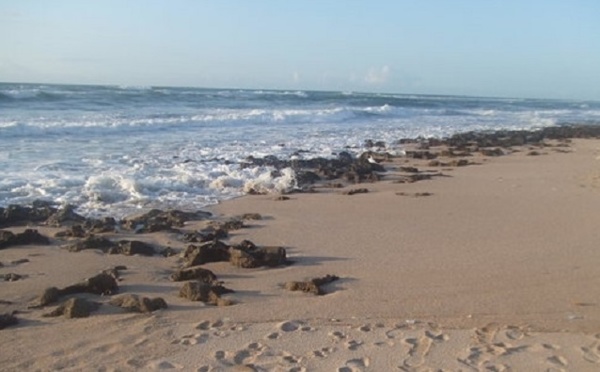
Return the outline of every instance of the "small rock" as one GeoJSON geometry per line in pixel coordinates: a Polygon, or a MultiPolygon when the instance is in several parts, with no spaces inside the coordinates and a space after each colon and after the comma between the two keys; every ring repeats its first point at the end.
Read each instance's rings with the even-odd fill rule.
{"type": "Polygon", "coordinates": [[[3,277],[4,281],[8,281],[10,282],[19,280],[24,278],[24,276],[14,273],[8,273],[0,276],[1,277],[3,277]]]}
{"type": "Polygon", "coordinates": [[[127,294],[120,296],[116,297],[110,300],[110,304],[126,309],[127,311],[143,313],[149,313],[161,309],[168,307],[166,302],[163,298],[159,297],[153,298],[142,297],[134,294],[127,294]]]}
{"type": "Polygon", "coordinates": [[[216,283],[217,279],[216,275],[211,271],[198,266],[186,268],[177,271],[171,275],[171,280],[176,281],[198,280],[205,283],[216,283]]]}
{"type": "Polygon", "coordinates": [[[352,195],[357,194],[368,193],[369,191],[368,189],[364,188],[359,188],[357,189],[353,189],[346,191],[341,194],[346,195],[352,195]]]}
{"type": "Polygon", "coordinates": [[[179,295],[181,297],[186,298],[192,301],[200,301],[219,306],[226,306],[231,304],[231,301],[224,300],[219,297],[224,294],[233,292],[233,291],[220,285],[215,285],[197,281],[191,281],[184,284],[180,290],[179,295]]]}
{"type": "Polygon", "coordinates": [[[10,326],[18,324],[18,319],[11,313],[3,313],[5,314],[0,314],[0,330],[10,326]]]}
{"type": "Polygon", "coordinates": [[[128,255],[136,255],[152,256],[156,253],[153,247],[143,242],[139,241],[130,241],[124,240],[119,242],[119,250],[121,254],[128,255]]]}
{"type": "Polygon", "coordinates": [[[326,275],[326,277],[314,278],[308,281],[296,282],[298,281],[292,281],[285,283],[284,288],[291,291],[301,291],[307,293],[311,293],[317,295],[323,295],[324,293],[321,287],[326,284],[330,283],[339,279],[339,277],[332,275],[326,275]]]}
{"type": "Polygon", "coordinates": [[[64,302],[51,312],[43,315],[43,316],[48,317],[55,317],[63,315],[67,318],[81,318],[88,317],[90,313],[96,311],[99,307],[101,305],[95,302],[91,302],[85,299],[74,297],[64,302]]]}

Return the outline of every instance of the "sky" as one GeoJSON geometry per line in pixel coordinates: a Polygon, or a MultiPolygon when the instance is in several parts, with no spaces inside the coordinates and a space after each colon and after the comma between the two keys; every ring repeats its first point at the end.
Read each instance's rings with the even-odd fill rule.
{"type": "Polygon", "coordinates": [[[354,91],[398,93],[600,100],[600,0],[300,0],[117,0],[90,1],[72,0],[0,0],[0,82],[16,82],[153,86],[185,86],[223,88],[354,91]]]}

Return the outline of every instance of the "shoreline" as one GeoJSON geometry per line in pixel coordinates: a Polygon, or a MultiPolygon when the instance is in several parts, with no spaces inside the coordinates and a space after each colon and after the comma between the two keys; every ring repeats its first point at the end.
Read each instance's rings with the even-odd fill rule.
{"type": "MultiPolygon", "coordinates": [[[[247,195],[207,208],[217,221],[247,213],[258,213],[262,219],[246,220],[246,228],[231,230],[227,242],[236,245],[247,239],[259,246],[284,247],[291,264],[247,269],[233,266],[228,262],[213,262],[201,265],[236,292],[223,296],[235,303],[231,306],[213,306],[177,297],[181,284],[169,280],[169,275],[184,263],[182,253],[190,243],[180,241],[181,233],[162,231],[144,234],[122,231],[101,234],[111,239],[139,239],[160,247],[173,247],[176,256],[109,255],[93,249],[74,253],[63,250],[55,238],[50,246],[22,246],[0,249],[1,274],[12,272],[26,276],[22,280],[0,283],[0,298],[14,304],[0,304],[0,313],[16,308],[20,324],[0,330],[5,353],[0,361],[8,370],[112,368],[123,370],[147,369],[220,370],[236,367],[251,370],[387,370],[393,365],[405,370],[429,367],[452,369],[513,368],[533,370],[560,369],[595,370],[600,362],[600,282],[595,265],[600,255],[595,246],[598,222],[596,201],[600,201],[599,139],[575,139],[567,141],[549,140],[544,147],[515,146],[503,156],[487,156],[475,151],[469,156],[441,156],[436,159],[399,157],[380,162],[388,169],[382,180],[335,188],[316,186],[313,193],[290,193],[287,200],[271,195],[247,195]],[[84,319],[42,318],[53,306],[40,310],[24,308],[48,285],[63,287],[115,265],[125,265],[118,292],[165,298],[168,308],[147,314],[127,313],[106,303],[111,296],[82,296],[103,303],[99,311],[84,319]],[[285,283],[330,275],[341,278],[325,286],[323,296],[284,290],[285,283]],[[410,183],[413,175],[430,176],[410,183]],[[460,167],[453,160],[467,159],[460,167]],[[26,257],[30,262],[12,264],[26,257]],[[368,192],[346,193],[360,188],[368,192]]],[[[189,231],[203,229],[208,221],[187,221],[180,230],[189,231]]],[[[41,233],[51,235],[60,229],[35,226],[41,233]]],[[[443,147],[429,146],[418,151],[443,152],[443,147]]],[[[19,233],[27,227],[5,228],[19,233]]]]}

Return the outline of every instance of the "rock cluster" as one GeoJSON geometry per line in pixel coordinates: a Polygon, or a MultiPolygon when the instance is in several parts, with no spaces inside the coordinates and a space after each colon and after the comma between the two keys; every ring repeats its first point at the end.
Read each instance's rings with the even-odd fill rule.
{"type": "Polygon", "coordinates": [[[6,230],[0,230],[0,250],[11,246],[26,245],[36,244],[41,245],[46,245],[50,244],[49,238],[40,234],[37,230],[31,229],[26,229],[24,232],[15,234],[13,232],[6,230]]]}

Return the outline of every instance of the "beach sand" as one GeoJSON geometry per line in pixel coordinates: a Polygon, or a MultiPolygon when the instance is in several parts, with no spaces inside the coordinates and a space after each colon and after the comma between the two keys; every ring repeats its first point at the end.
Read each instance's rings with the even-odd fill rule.
{"type": "MultiPolygon", "coordinates": [[[[600,140],[576,139],[567,146],[550,146],[533,150],[525,147],[503,157],[469,157],[470,166],[428,166],[424,160],[397,158],[384,164],[388,170],[382,181],[338,188],[317,187],[315,193],[290,194],[285,201],[270,195],[245,196],[208,209],[219,218],[257,212],[264,218],[247,222],[248,227],[231,232],[228,242],[237,244],[246,238],[260,246],[283,246],[292,265],[270,268],[242,269],[223,262],[205,264],[234,293],[223,296],[235,302],[232,306],[214,306],[177,297],[181,284],[168,278],[182,263],[182,257],[108,255],[92,249],[72,254],[59,247],[64,243],[53,238],[51,246],[21,246],[0,250],[1,274],[14,273],[26,276],[22,280],[0,283],[0,313],[15,310],[20,324],[0,330],[0,369],[8,371],[90,370],[113,371],[144,370],[223,371],[480,371],[595,371],[600,369],[600,250],[597,243],[600,237],[600,140]],[[149,314],[128,313],[107,303],[110,298],[91,295],[83,296],[104,304],[88,318],[73,319],[41,317],[55,307],[26,309],[47,286],[64,287],[116,265],[125,265],[118,292],[164,298],[169,307],[149,314]],[[324,296],[285,290],[285,282],[307,280],[331,274],[341,279],[324,286],[324,296]],[[436,176],[416,183],[399,183],[405,174],[399,167],[417,166],[422,173],[436,176]],[[366,188],[367,193],[343,194],[357,188],[366,188]],[[25,257],[30,262],[12,263],[25,257]]],[[[149,234],[106,234],[113,239],[137,239],[182,250],[186,247],[177,234],[160,232],[149,234]]],[[[189,222],[182,230],[194,231],[207,222],[189,222]]],[[[35,226],[41,233],[51,236],[57,229],[35,226]]]]}

